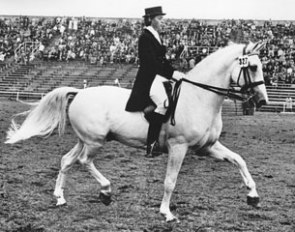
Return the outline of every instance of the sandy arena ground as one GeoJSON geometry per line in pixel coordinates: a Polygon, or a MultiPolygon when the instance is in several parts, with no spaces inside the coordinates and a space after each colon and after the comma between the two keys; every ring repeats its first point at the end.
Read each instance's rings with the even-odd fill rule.
{"type": "Polygon", "coordinates": [[[172,210],[180,218],[180,223],[166,223],[158,211],[163,193],[163,184],[166,167],[167,154],[151,160],[144,158],[144,151],[127,147],[115,142],[108,143],[97,157],[95,163],[99,170],[111,181],[115,200],[110,206],[103,205],[98,198],[100,187],[91,175],[78,163],[69,172],[65,195],[68,206],[56,207],[53,192],[57,175],[59,170],[61,157],[73,147],[77,140],[70,127],[61,139],[56,133],[47,139],[35,138],[13,145],[4,144],[6,133],[10,123],[11,116],[28,108],[20,103],[1,99],[0,104],[0,206],[0,232],[75,232],[98,231],[107,232],[126,231],[159,232],[178,231],[217,232],[239,231],[256,232],[295,232],[295,226],[295,121],[295,115],[281,114],[257,113],[253,116],[224,116],[224,127],[220,141],[232,150],[240,154],[246,161],[250,172],[256,182],[262,206],[259,210],[246,205],[247,188],[241,186],[242,180],[237,168],[231,164],[197,156],[191,151],[187,154],[179,176],[176,188],[172,198],[172,210]]]}

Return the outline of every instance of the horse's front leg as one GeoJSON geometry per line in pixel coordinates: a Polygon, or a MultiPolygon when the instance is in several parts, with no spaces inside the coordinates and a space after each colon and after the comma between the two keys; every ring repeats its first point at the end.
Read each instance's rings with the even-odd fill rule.
{"type": "Polygon", "coordinates": [[[170,200],[174,189],[176,184],[177,178],[179,172],[184,158],[188,148],[186,144],[174,144],[169,146],[169,154],[168,159],[167,170],[165,179],[164,184],[164,195],[161,203],[160,212],[162,214],[165,216],[167,222],[175,220],[178,221],[178,219],[171,213],[170,208],[170,200]]]}
{"type": "Polygon", "coordinates": [[[244,182],[246,186],[250,191],[248,194],[247,201],[248,204],[255,207],[259,207],[259,197],[256,189],[256,185],[251,175],[248,170],[246,163],[241,156],[233,152],[224,146],[219,142],[217,141],[209,150],[209,155],[215,158],[233,163],[234,164],[238,167],[241,174],[244,182]]]}

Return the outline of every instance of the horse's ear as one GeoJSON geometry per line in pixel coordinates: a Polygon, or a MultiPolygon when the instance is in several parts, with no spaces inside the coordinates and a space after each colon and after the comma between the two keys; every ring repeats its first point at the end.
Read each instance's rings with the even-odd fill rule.
{"type": "Polygon", "coordinates": [[[261,49],[263,49],[266,45],[266,41],[260,41],[256,43],[253,48],[252,53],[259,53],[261,49]]]}
{"type": "Polygon", "coordinates": [[[229,46],[235,44],[232,40],[228,40],[227,42],[227,46],[229,46]]]}

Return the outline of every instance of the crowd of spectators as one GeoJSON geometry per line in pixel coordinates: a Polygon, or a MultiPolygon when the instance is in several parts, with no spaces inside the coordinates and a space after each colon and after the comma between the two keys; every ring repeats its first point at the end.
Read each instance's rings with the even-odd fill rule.
{"type": "Polygon", "coordinates": [[[129,21],[117,20],[113,22],[105,22],[101,20],[96,21],[83,19],[80,20],[72,19],[61,20],[56,26],[59,37],[44,56],[50,59],[66,60],[67,61],[75,59],[85,60],[86,61],[94,64],[98,63],[103,64],[107,62],[110,63],[135,63],[137,59],[137,40],[140,24],[131,24],[129,21]]]}
{"type": "MultiPolygon", "coordinates": [[[[58,60],[62,61],[81,60],[97,65],[103,65],[107,63],[137,63],[137,42],[142,29],[142,19],[112,19],[61,17],[30,17],[24,16],[12,17],[0,17],[0,63],[11,58],[16,62],[27,63],[36,58],[47,60],[58,60]]],[[[168,47],[167,58],[176,64],[184,71],[188,70],[206,56],[220,47],[225,46],[229,40],[239,43],[245,43],[249,41],[267,40],[267,46],[260,54],[263,66],[266,83],[270,85],[276,85],[280,83],[295,84],[295,50],[294,46],[295,32],[295,25],[291,22],[283,22],[243,20],[225,20],[215,21],[166,19],[162,35],[163,43],[168,47]]]]}
{"type": "Polygon", "coordinates": [[[54,33],[52,29],[51,21],[45,18],[30,18],[26,16],[18,17],[9,17],[0,17],[0,61],[3,61],[12,57],[17,62],[21,62],[26,63],[29,59],[33,59],[33,57],[35,50],[38,51],[44,47],[49,46],[50,40],[54,37],[54,33]]]}

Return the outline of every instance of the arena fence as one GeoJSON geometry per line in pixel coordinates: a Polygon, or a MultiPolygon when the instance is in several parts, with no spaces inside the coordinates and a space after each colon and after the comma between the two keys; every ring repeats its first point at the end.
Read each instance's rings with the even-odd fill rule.
{"type": "MultiPolygon", "coordinates": [[[[38,93],[28,92],[10,91],[0,91],[0,97],[6,98],[10,100],[17,101],[22,101],[20,100],[27,101],[37,101],[41,99],[45,96],[46,93],[38,93]]],[[[241,102],[231,101],[233,100],[226,99],[223,105],[223,115],[242,115],[243,113],[242,107],[241,106],[241,102]]]]}
{"type": "Polygon", "coordinates": [[[26,92],[8,91],[0,91],[0,96],[6,98],[13,100],[39,100],[46,94],[42,93],[38,93],[26,92]]]}

